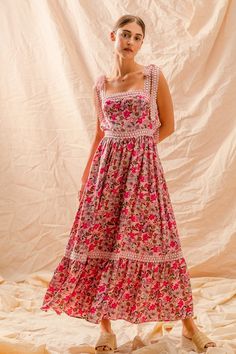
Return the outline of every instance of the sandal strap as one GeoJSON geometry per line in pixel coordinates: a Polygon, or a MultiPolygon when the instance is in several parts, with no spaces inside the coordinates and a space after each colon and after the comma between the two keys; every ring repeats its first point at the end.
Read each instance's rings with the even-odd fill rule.
{"type": "Polygon", "coordinates": [[[205,335],[206,334],[200,331],[197,331],[192,337],[192,341],[194,342],[198,349],[206,349],[206,344],[213,343],[214,343],[210,338],[205,335]]]}

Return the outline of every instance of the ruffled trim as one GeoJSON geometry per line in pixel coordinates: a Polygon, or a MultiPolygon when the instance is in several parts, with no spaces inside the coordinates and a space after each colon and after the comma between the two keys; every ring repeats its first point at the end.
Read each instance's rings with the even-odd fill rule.
{"type": "Polygon", "coordinates": [[[189,276],[184,257],[172,261],[156,263],[148,262],[141,262],[122,258],[118,260],[114,260],[90,258],[85,264],[81,263],[77,260],[72,260],[64,256],[56,269],[46,292],[41,310],[47,311],[52,308],[58,315],[63,312],[72,317],[83,318],[92,323],[99,323],[103,317],[112,320],[122,319],[132,323],[140,323],[154,321],[172,321],[187,318],[193,316],[192,294],[189,276]]]}

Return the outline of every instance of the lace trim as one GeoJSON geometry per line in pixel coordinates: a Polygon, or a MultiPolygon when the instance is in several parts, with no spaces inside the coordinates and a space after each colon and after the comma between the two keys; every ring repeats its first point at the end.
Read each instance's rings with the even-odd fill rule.
{"type": "Polygon", "coordinates": [[[151,119],[154,125],[154,137],[156,142],[158,143],[159,141],[159,128],[161,125],[161,123],[159,119],[159,115],[157,103],[158,86],[159,80],[159,75],[160,69],[157,65],[153,64],[150,65],[152,65],[151,76],[151,103],[150,107],[151,113],[151,119]]]}
{"type": "Polygon", "coordinates": [[[100,94],[100,89],[102,82],[102,76],[100,76],[97,80],[95,84],[95,105],[96,111],[101,122],[103,121],[104,117],[104,115],[102,107],[102,102],[100,94]]]}
{"type": "Polygon", "coordinates": [[[153,137],[153,130],[149,128],[146,128],[142,129],[138,129],[134,131],[135,130],[125,131],[126,132],[121,131],[107,130],[104,131],[105,133],[104,137],[123,138],[127,138],[145,136],[149,136],[153,137]]]}
{"type": "Polygon", "coordinates": [[[179,252],[166,254],[167,255],[156,256],[145,254],[130,252],[125,251],[117,253],[112,252],[98,251],[78,253],[73,251],[71,253],[67,252],[65,254],[66,257],[71,259],[72,260],[78,260],[82,263],[85,263],[88,257],[91,258],[98,258],[114,260],[118,260],[122,258],[128,259],[141,262],[151,262],[156,263],[160,262],[173,261],[184,257],[181,249],[179,252]]]}

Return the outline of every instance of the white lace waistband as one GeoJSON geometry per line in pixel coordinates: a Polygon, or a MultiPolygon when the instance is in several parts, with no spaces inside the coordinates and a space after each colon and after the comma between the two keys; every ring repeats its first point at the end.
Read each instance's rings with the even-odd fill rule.
{"type": "Polygon", "coordinates": [[[121,131],[107,130],[104,131],[105,134],[104,137],[109,137],[122,138],[126,138],[144,136],[153,136],[154,134],[152,129],[148,128],[144,129],[138,129],[134,131],[124,131],[126,132],[121,131]]]}

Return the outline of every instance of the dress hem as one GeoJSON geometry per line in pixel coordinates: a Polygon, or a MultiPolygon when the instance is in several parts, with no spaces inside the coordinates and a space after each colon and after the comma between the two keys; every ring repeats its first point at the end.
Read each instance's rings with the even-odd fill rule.
{"type": "Polygon", "coordinates": [[[117,317],[112,315],[110,316],[102,316],[101,319],[94,319],[86,317],[87,316],[75,315],[70,314],[65,310],[60,309],[59,311],[57,307],[50,306],[50,308],[46,306],[43,306],[39,309],[46,312],[50,311],[54,311],[59,316],[64,313],[70,317],[79,318],[79,319],[83,319],[91,323],[98,324],[100,323],[102,319],[108,319],[113,321],[118,320],[123,320],[133,324],[138,324],[150,322],[166,322],[182,320],[194,317],[193,311],[192,313],[177,317],[171,317],[167,319],[165,318],[158,317],[151,319],[150,318],[146,320],[131,320],[131,318],[123,316],[124,317],[117,317]]]}

